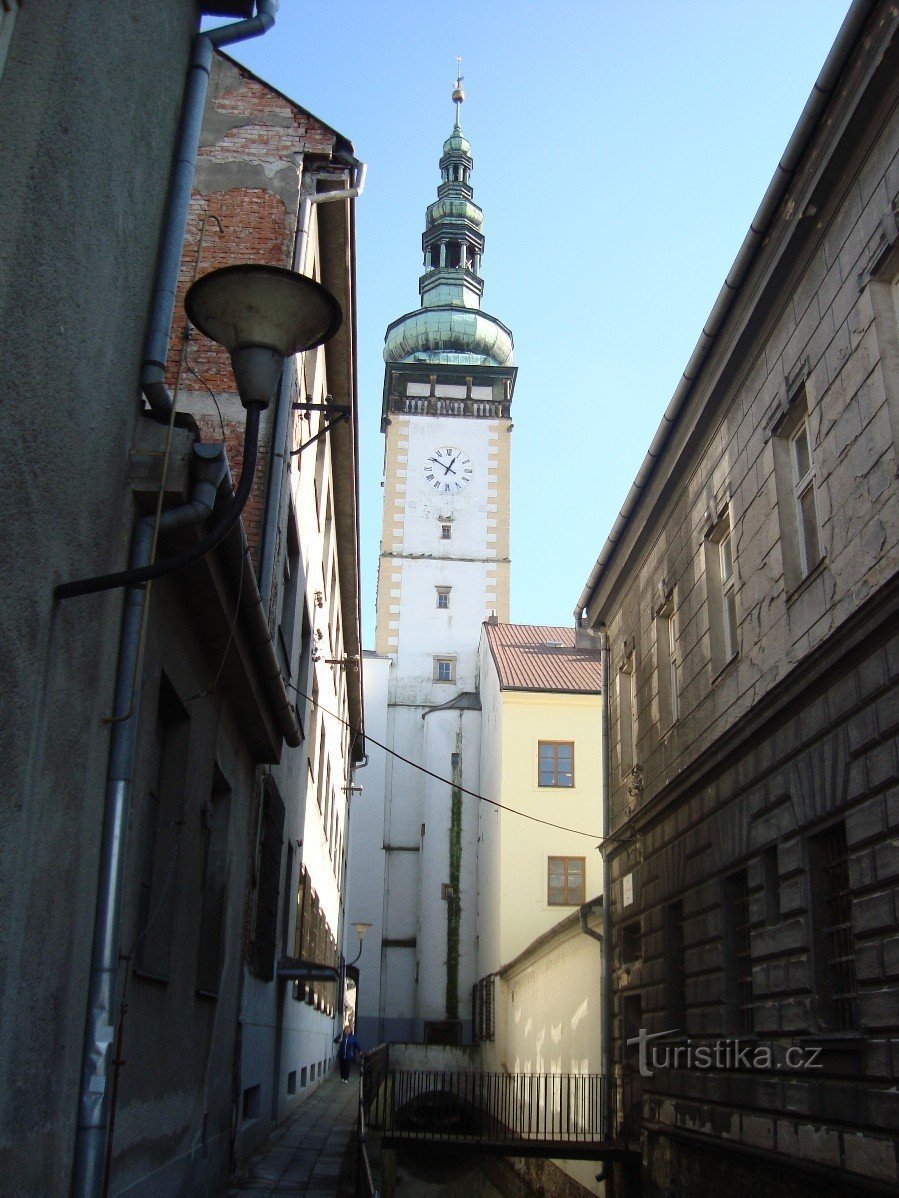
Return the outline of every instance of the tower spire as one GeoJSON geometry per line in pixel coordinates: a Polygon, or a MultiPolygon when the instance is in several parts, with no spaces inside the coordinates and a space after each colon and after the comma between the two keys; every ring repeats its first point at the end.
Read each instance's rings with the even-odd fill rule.
{"type": "Polygon", "coordinates": [[[407,360],[503,366],[512,365],[512,335],[503,324],[480,308],[484,286],[480,269],[484,250],[483,213],[475,201],[471,180],[473,165],[470,143],[461,130],[461,106],[465,99],[461,58],[457,58],[456,78],[451,96],[455,109],[455,124],[449,137],[444,141],[439,162],[440,176],[436,200],[427,206],[422,243],[424,273],[419,278],[420,307],[390,324],[385,341],[384,356],[389,363],[407,360]]]}
{"type": "Polygon", "coordinates": [[[461,131],[461,124],[460,119],[461,105],[465,99],[465,94],[461,85],[464,77],[461,73],[461,57],[457,56],[457,72],[455,84],[452,94],[452,99],[455,106],[455,130],[461,131]]]}

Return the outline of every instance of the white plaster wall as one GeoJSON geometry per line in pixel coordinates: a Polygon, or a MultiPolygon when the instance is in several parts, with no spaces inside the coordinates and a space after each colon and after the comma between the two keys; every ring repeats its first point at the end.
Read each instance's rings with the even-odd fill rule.
{"type": "Polygon", "coordinates": [[[413,554],[418,553],[431,556],[483,556],[487,550],[488,454],[491,432],[496,439],[497,422],[470,418],[422,416],[409,418],[404,510],[405,518],[403,552],[413,554]],[[455,495],[438,494],[426,481],[424,469],[427,459],[434,450],[446,446],[457,448],[470,458],[473,468],[472,480],[463,491],[455,495]],[[450,542],[439,542],[439,525],[445,517],[453,520],[453,536],[450,542]]]}
{"type": "MultiPolygon", "coordinates": [[[[449,903],[441,897],[441,884],[450,880],[450,828],[452,787],[445,782],[426,777],[423,813],[426,831],[422,843],[419,907],[419,1011],[422,1019],[441,1020],[447,1017],[446,1001],[449,903]]],[[[424,721],[426,728],[424,765],[441,779],[453,779],[452,754],[461,755],[461,787],[478,794],[479,770],[480,712],[453,710],[430,712],[424,721]]],[[[476,896],[477,884],[477,799],[462,794],[460,883],[457,901],[459,905],[458,1018],[470,1017],[470,992],[475,979],[477,922],[476,896]]]]}
{"type": "MultiPolygon", "coordinates": [[[[479,806],[478,885],[478,977],[482,977],[496,969],[500,963],[500,909],[499,894],[502,827],[501,813],[497,807],[481,802],[479,806]]],[[[500,800],[503,758],[502,725],[503,710],[497,671],[482,627],[479,655],[479,685],[481,705],[480,792],[487,798],[500,800]]]]}
{"type": "MultiPolygon", "coordinates": [[[[598,1073],[600,1069],[600,943],[579,931],[578,925],[566,928],[501,976],[497,996],[497,1041],[490,1047],[491,1067],[515,1073],[598,1073]]],[[[595,1181],[596,1163],[556,1160],[557,1166],[595,1194],[602,1194],[602,1187],[595,1181]]],[[[598,921],[591,918],[591,926],[598,931],[598,921]]]]}
{"type": "Polygon", "coordinates": [[[357,964],[359,971],[356,1030],[363,1047],[372,1048],[379,1040],[378,1017],[380,1002],[380,946],[384,935],[385,855],[382,847],[384,838],[386,752],[373,742],[387,743],[387,696],[391,660],[366,652],[362,659],[367,765],[355,772],[355,782],[364,788],[351,799],[349,826],[346,917],[344,952],[346,959],[352,961],[359,950],[359,942],[352,925],[356,921],[372,924],[362,943],[362,952],[357,964]]]}

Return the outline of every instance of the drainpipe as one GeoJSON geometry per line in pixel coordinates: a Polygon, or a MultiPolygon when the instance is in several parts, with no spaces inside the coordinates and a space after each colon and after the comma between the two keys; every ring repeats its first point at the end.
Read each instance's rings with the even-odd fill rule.
{"type": "Polygon", "coordinates": [[[611,882],[608,856],[609,836],[611,826],[610,793],[609,683],[610,677],[610,638],[605,624],[599,626],[600,644],[601,694],[601,743],[602,839],[600,850],[603,867],[602,933],[603,945],[601,956],[602,979],[600,1001],[601,1043],[601,1071],[605,1079],[606,1101],[603,1105],[602,1140],[611,1141],[613,1132],[612,1100],[612,1077],[614,1065],[612,1057],[612,935],[611,912],[611,882]]]}
{"type": "MultiPolygon", "coordinates": [[[[103,1192],[112,1071],[121,907],[140,694],[139,667],[142,616],[146,600],[146,585],[131,585],[125,593],[106,780],[104,814],[80,1084],[71,1198],[96,1198],[103,1192]]],[[[158,530],[163,533],[203,523],[211,514],[219,485],[228,473],[223,445],[193,445],[195,482],[190,503],[162,513],[158,530]]],[[[132,567],[144,566],[150,559],[156,514],[140,518],[135,525],[129,562],[132,567]]]]}
{"type": "Polygon", "coordinates": [[[584,904],[579,907],[579,930],[584,934],[596,940],[601,943],[603,942],[603,934],[594,930],[589,926],[588,922],[589,914],[597,908],[603,906],[601,898],[599,901],[593,900],[584,904]]]}
{"type": "MultiPolygon", "coordinates": [[[[260,591],[265,610],[268,614],[272,591],[278,526],[280,519],[285,477],[290,456],[289,437],[293,383],[296,370],[296,356],[284,370],[279,390],[273,437],[273,449],[270,479],[260,547],[260,591]]],[[[300,271],[305,253],[309,232],[312,205],[339,200],[354,199],[361,195],[364,189],[367,165],[352,158],[348,165],[352,172],[352,186],[343,189],[302,194],[293,258],[293,269],[300,271]]],[[[311,178],[315,182],[321,177],[312,173],[311,178]]]]}
{"type": "Polygon", "coordinates": [[[140,374],[140,387],[154,413],[168,417],[173,403],[164,380],[175,299],[210,70],[214,49],[262,35],[274,25],[279,0],[256,0],[256,16],[197,34],[194,40],[181,114],[181,120],[157,266],[157,270],[140,374]]]}

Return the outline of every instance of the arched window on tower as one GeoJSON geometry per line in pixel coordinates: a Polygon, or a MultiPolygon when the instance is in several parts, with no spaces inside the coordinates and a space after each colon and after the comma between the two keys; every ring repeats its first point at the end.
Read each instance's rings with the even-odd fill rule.
{"type": "Polygon", "coordinates": [[[435,244],[430,247],[429,255],[430,257],[430,269],[438,269],[440,265],[440,249],[439,244],[435,244]]]}
{"type": "Polygon", "coordinates": [[[450,268],[458,268],[461,263],[461,252],[460,243],[453,241],[448,241],[446,249],[446,265],[450,268]]]}

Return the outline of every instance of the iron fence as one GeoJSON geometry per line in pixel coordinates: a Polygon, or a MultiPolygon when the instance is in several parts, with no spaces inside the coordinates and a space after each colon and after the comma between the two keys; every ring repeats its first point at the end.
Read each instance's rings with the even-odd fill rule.
{"type": "Polygon", "coordinates": [[[602,1143],[605,1129],[620,1126],[622,1113],[627,1107],[621,1081],[594,1074],[522,1074],[404,1070],[390,1069],[386,1056],[376,1061],[366,1060],[366,1069],[371,1068],[367,1089],[366,1115],[370,1124],[396,1140],[437,1140],[513,1146],[548,1144],[585,1145],[602,1143]]]}

